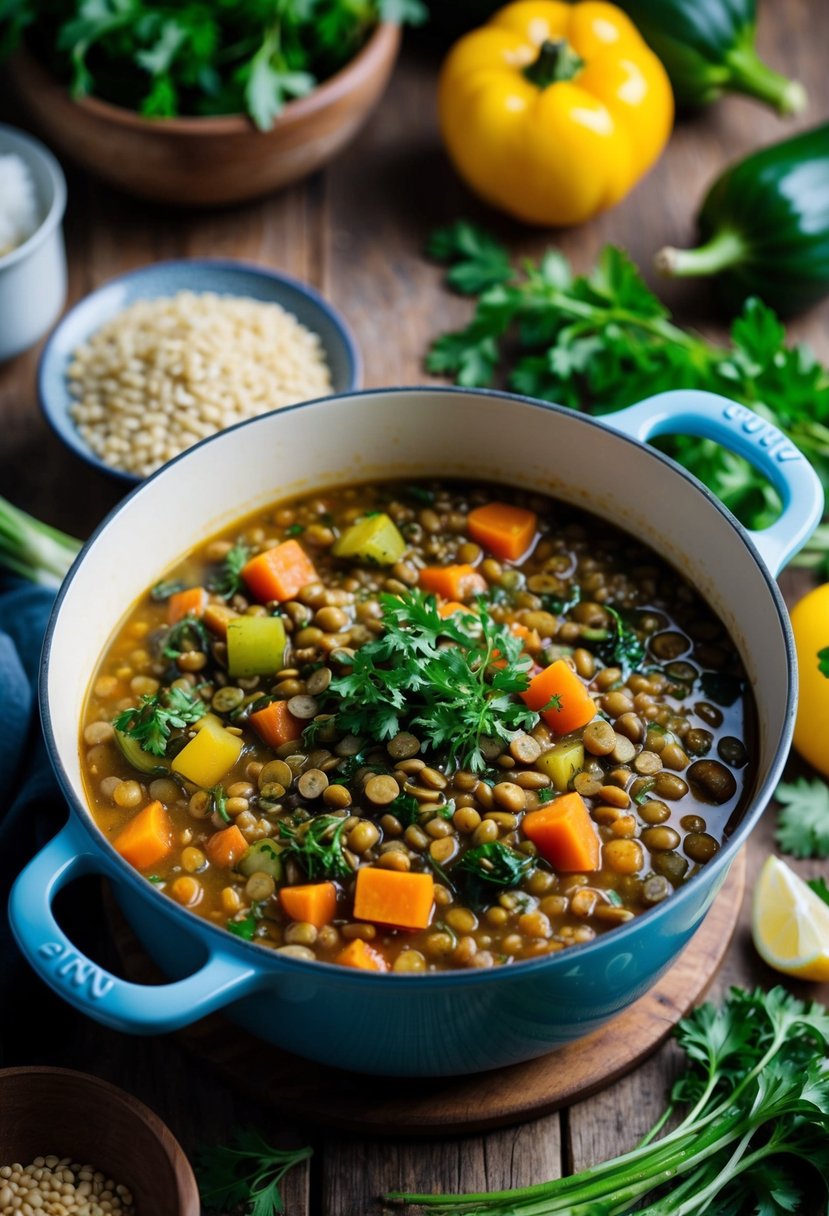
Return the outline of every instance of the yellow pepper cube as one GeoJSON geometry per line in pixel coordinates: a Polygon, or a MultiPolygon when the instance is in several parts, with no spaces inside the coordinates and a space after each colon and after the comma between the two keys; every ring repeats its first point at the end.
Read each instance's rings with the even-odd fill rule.
{"type": "Polygon", "coordinates": [[[584,764],[584,747],[580,740],[573,740],[559,742],[550,750],[541,755],[535,766],[549,777],[555,789],[560,792],[566,792],[574,775],[582,769],[584,764]]]}
{"type": "Polygon", "coordinates": [[[242,677],[273,674],[282,667],[286,640],[284,625],[281,618],[272,616],[257,616],[245,615],[228,621],[226,638],[227,642],[228,671],[231,676],[242,677]]]}
{"type": "Polygon", "coordinates": [[[229,771],[237,761],[243,748],[243,738],[230,733],[222,725],[211,718],[204,718],[200,724],[200,728],[195,736],[172,761],[172,770],[202,788],[208,788],[217,784],[229,771]]]}
{"type": "Polygon", "coordinates": [[[332,547],[333,556],[348,558],[356,558],[380,566],[391,565],[400,560],[407,548],[406,542],[394,523],[386,513],[378,513],[363,518],[345,530],[332,547]]]}

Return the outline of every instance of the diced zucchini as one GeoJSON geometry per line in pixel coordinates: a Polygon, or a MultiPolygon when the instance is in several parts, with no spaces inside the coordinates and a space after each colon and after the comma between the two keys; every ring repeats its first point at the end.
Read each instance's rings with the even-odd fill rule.
{"type": "Polygon", "coordinates": [[[402,557],[407,547],[406,542],[394,523],[386,513],[379,513],[360,520],[345,530],[332,547],[333,556],[348,558],[355,558],[380,566],[392,565],[402,557]]]}
{"type": "Polygon", "coordinates": [[[584,748],[581,740],[562,740],[554,745],[552,749],[542,754],[536,763],[536,767],[550,778],[555,789],[560,792],[567,791],[573,776],[584,767],[584,748]]]}
{"type": "Polygon", "coordinates": [[[208,789],[218,783],[236,763],[243,748],[243,739],[231,733],[211,718],[205,718],[195,736],[176,756],[172,762],[172,770],[200,787],[208,789]]]}
{"type": "Polygon", "coordinates": [[[286,636],[282,619],[274,616],[258,616],[244,615],[227,621],[227,650],[229,675],[236,677],[273,674],[282,667],[286,636]]]}
{"type": "Polygon", "coordinates": [[[115,741],[122,755],[132,768],[140,772],[157,776],[167,775],[169,768],[169,763],[164,757],[150,754],[143,749],[137,740],[119,731],[115,731],[115,741]]]}
{"type": "Polygon", "coordinates": [[[235,867],[237,871],[247,878],[255,873],[266,873],[278,882],[282,876],[282,865],[279,848],[271,839],[261,839],[253,844],[245,853],[235,867]]]}

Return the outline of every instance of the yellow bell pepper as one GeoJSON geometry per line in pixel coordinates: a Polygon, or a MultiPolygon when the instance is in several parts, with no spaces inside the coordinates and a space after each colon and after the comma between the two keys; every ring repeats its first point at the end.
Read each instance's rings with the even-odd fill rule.
{"type": "Polygon", "coordinates": [[[585,0],[572,4],[557,0],[519,0],[496,12],[487,24],[461,38],[451,50],[441,70],[438,100],[442,135],[450,157],[469,186],[491,204],[528,223],[550,226],[578,224],[620,201],[657,159],[669,138],[673,119],[673,97],[666,71],[622,10],[601,0],[585,0]]]}
{"type": "Polygon", "coordinates": [[[195,736],[173,759],[171,769],[189,781],[204,788],[210,788],[219,782],[236,763],[243,748],[243,740],[225,729],[214,715],[205,715],[198,724],[199,728],[195,736]]]}

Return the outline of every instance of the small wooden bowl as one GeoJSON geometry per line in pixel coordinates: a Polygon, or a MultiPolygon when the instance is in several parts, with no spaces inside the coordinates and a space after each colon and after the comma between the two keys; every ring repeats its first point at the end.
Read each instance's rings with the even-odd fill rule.
{"type": "Polygon", "coordinates": [[[38,1156],[57,1155],[84,1164],[89,1163],[132,1191],[137,1216],[200,1216],[200,1201],[195,1177],[183,1150],[163,1122],[136,1098],[95,1076],[69,1070],[44,1067],[17,1067],[0,1070],[0,1165],[29,1164],[38,1156]]]}
{"type": "Polygon", "coordinates": [[[110,184],[136,196],[184,206],[207,206],[227,204],[257,197],[305,177],[335,156],[360,128],[384,90],[397,57],[401,38],[399,26],[381,23],[352,60],[308,95],[288,103],[269,132],[260,132],[245,115],[196,118],[149,119],[91,96],[76,100],[25,51],[19,51],[7,65],[7,77],[25,111],[50,145],[110,184]]]}

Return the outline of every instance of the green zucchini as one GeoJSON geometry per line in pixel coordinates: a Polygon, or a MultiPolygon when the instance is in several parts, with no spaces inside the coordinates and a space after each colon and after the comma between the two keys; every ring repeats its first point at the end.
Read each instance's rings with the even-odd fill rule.
{"type": "Polygon", "coordinates": [[[710,189],[696,218],[701,244],[692,250],[665,247],[656,256],[656,266],[667,275],[681,277],[718,275],[718,294],[727,308],[737,310],[748,296],[757,295],[781,315],[789,315],[811,305],[829,292],[829,123],[762,149],[725,170],[710,189]]]}
{"type": "Polygon", "coordinates": [[[778,73],[761,60],[755,46],[756,18],[756,0],[616,0],[617,4],[627,13],[664,65],[670,77],[679,108],[694,108],[706,105],[728,91],[746,94],[769,104],[783,114],[796,114],[806,105],[806,94],[801,84],[778,73]]]}
{"type": "Polygon", "coordinates": [[[169,776],[169,763],[163,758],[149,753],[143,750],[137,740],[117,730],[115,730],[115,741],[123,757],[133,769],[139,772],[155,776],[169,776]]]}

